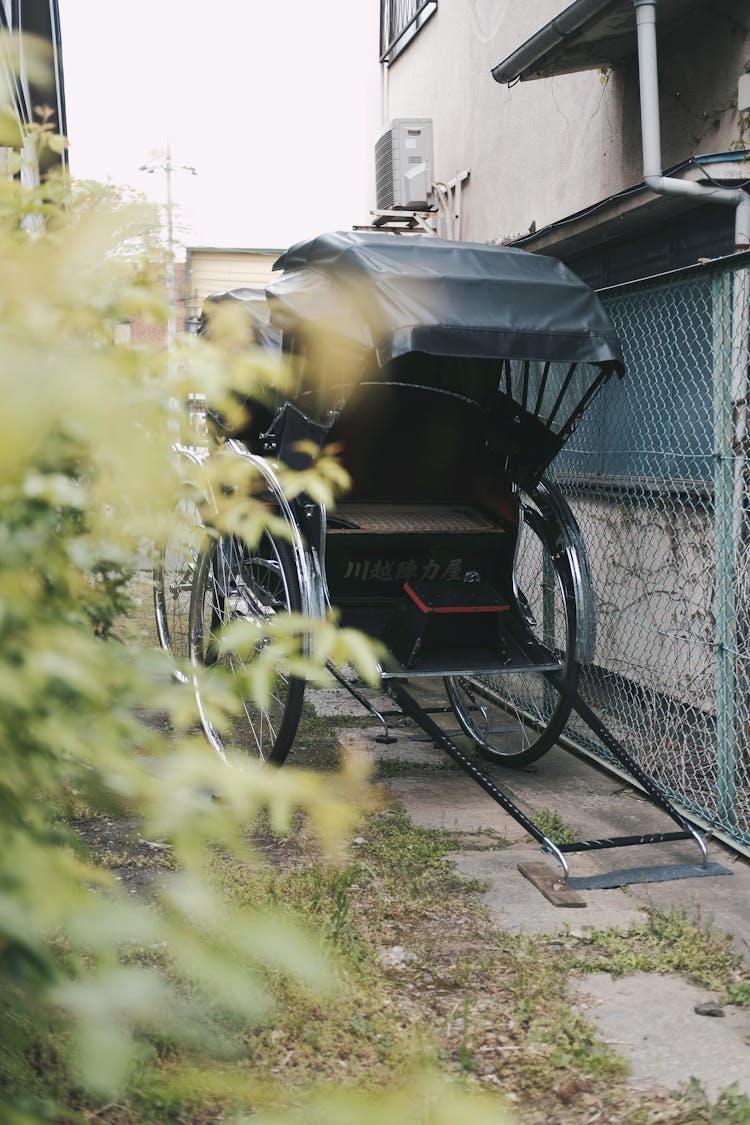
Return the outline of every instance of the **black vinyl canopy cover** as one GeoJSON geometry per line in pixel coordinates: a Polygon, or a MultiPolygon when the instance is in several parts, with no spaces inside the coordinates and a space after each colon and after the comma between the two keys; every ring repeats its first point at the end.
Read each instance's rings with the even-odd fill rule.
{"type": "Polygon", "coordinates": [[[509,247],[447,241],[427,236],[353,231],[324,234],[291,247],[273,265],[282,275],[266,288],[274,326],[303,339],[308,333],[325,334],[333,347],[347,351],[356,366],[384,365],[412,351],[438,356],[600,363],[622,374],[624,369],[618,339],[595,293],[558,260],[509,247]]]}
{"type": "Polygon", "coordinates": [[[213,309],[225,303],[234,303],[246,310],[248,321],[252,327],[254,339],[261,346],[273,351],[278,351],[281,345],[280,332],[270,323],[270,312],[264,289],[242,287],[236,289],[210,294],[204,301],[198,330],[200,334],[206,334],[213,309]]]}

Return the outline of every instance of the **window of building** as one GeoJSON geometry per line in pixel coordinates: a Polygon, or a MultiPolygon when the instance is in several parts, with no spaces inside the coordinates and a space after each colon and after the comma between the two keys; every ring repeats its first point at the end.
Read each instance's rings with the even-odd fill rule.
{"type": "Polygon", "coordinates": [[[394,62],[437,9],[438,0],[380,0],[380,62],[389,65],[394,62]]]}

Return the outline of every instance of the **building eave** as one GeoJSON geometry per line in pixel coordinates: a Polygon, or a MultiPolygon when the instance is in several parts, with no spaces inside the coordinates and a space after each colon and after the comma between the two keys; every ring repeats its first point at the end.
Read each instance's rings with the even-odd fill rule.
{"type": "MultiPolygon", "coordinates": [[[[627,237],[647,228],[657,218],[661,222],[695,208],[695,201],[682,197],[656,195],[641,182],[512,242],[512,245],[537,253],[549,253],[566,258],[589,249],[595,244],[601,246],[627,237]]],[[[683,180],[698,181],[706,177],[705,169],[710,167],[711,178],[728,187],[736,187],[750,180],[750,151],[706,154],[668,169],[667,174],[683,180]]]]}
{"type": "MultiPolygon", "coordinates": [[[[636,25],[632,0],[575,0],[556,16],[493,68],[492,75],[497,82],[507,84],[604,67],[612,67],[636,54],[636,25]]],[[[658,11],[659,29],[667,31],[702,16],[715,16],[719,10],[736,17],[735,6],[727,0],[659,0],[658,11]]]]}

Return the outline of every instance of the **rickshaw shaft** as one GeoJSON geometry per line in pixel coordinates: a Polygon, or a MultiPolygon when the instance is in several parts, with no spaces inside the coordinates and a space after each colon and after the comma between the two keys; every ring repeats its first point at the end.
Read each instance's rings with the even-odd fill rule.
{"type": "MultiPolygon", "coordinates": [[[[376,708],[370,699],[350,680],[330,661],[326,665],[327,669],[336,680],[381,724],[382,733],[374,740],[382,744],[392,744],[398,740],[389,733],[388,719],[400,718],[403,713],[400,709],[386,710],[376,708]]],[[[424,714],[441,714],[450,713],[450,707],[433,706],[422,710],[424,714]]]]}
{"type": "Polygon", "coordinates": [[[347,677],[329,660],[326,664],[326,668],[339,683],[359,702],[361,706],[377,719],[382,728],[382,733],[376,737],[376,741],[382,744],[391,744],[397,741],[390,733],[387,720],[391,715],[378,709],[347,677]]]}
{"type": "Polygon", "coordinates": [[[549,677],[561,693],[568,698],[574,710],[618,761],[642,787],[653,802],[667,814],[681,829],[681,833],[662,833],[655,836],[614,838],[610,841],[589,841],[574,845],[565,846],[563,850],[595,850],[599,848],[625,846],[632,844],[658,842],[692,838],[701,852],[701,866],[706,868],[708,859],[706,846],[702,836],[674,806],[654,781],[614,737],[604,724],[582,698],[577,690],[571,690],[562,677],[552,672],[549,677]]]}
{"type": "Polygon", "coordinates": [[[654,833],[622,837],[603,838],[558,845],[552,842],[510,799],[453,741],[449,736],[426,712],[397,679],[391,679],[385,685],[385,689],[404,713],[415,722],[506,812],[515,819],[528,834],[540,844],[543,850],[555,856],[563,869],[563,882],[567,881],[570,868],[563,853],[589,851],[692,839],[701,851],[703,868],[707,866],[707,849],[702,837],[661,792],[655,783],[638,765],[585,703],[577,692],[564,685],[562,679],[551,675],[550,679],[570,700],[574,709],[620,762],[643,787],[652,801],[678,824],[680,832],[654,833]]]}
{"type": "Polygon", "coordinates": [[[568,864],[559,847],[540,831],[537,827],[452,740],[448,735],[417,702],[413,697],[395,678],[385,683],[385,689],[398,705],[402,712],[419,725],[484,791],[525,829],[542,847],[544,851],[555,855],[564,872],[563,881],[567,880],[569,869],[568,864]]]}

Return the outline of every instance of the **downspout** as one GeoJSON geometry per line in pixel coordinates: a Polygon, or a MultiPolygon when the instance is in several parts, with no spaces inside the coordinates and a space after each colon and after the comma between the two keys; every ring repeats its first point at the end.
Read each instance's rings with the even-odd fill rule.
{"type": "Polygon", "coordinates": [[[750,246],[750,195],[743,190],[718,187],[713,185],[679,180],[662,175],[662,165],[659,111],[656,27],[656,0],[634,0],[637,26],[644,179],[645,185],[658,194],[690,197],[735,207],[735,248],[742,251],[750,246]]]}

